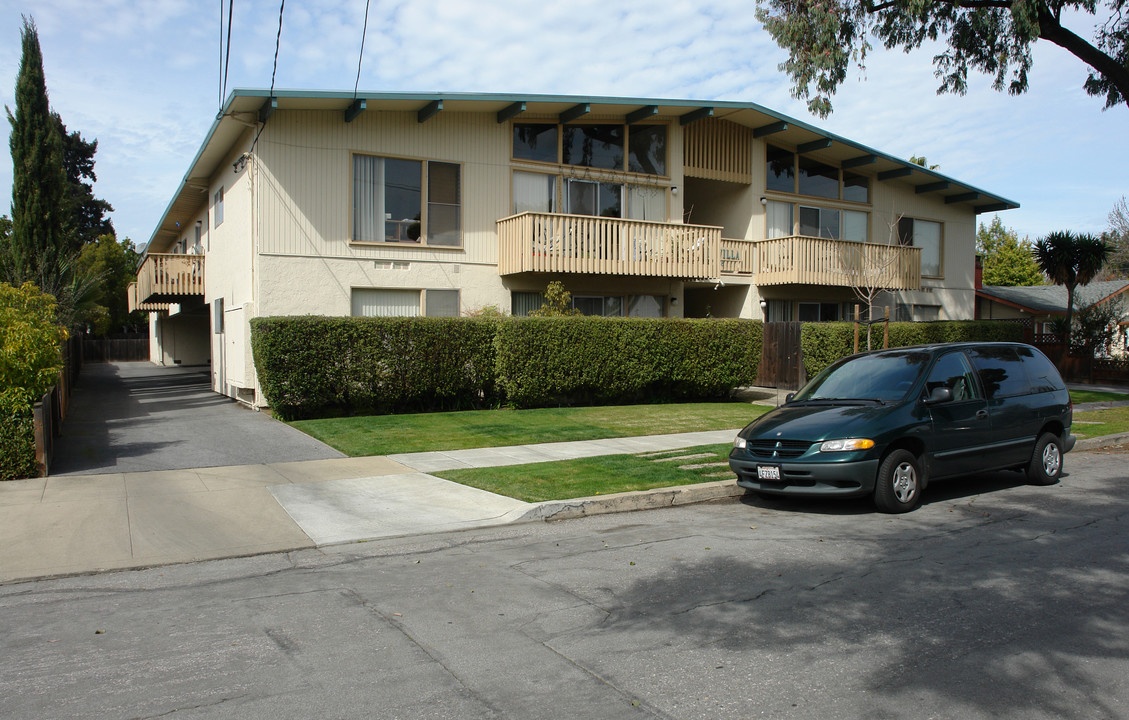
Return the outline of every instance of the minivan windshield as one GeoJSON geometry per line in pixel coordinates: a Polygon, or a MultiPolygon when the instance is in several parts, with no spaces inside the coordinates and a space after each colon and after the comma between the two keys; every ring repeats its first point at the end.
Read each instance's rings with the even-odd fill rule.
{"type": "Polygon", "coordinates": [[[846,358],[831,366],[818,375],[795,395],[792,402],[815,401],[870,401],[886,403],[900,401],[906,397],[928,365],[930,354],[918,351],[905,351],[846,358]]]}

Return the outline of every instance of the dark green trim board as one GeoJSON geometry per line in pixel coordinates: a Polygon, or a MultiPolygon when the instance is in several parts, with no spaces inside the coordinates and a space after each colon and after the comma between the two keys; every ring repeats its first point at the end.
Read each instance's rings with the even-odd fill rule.
{"type": "Polygon", "coordinates": [[[366,108],[367,104],[365,99],[356,99],[344,112],[344,119],[346,123],[350,123],[360,115],[366,108]]]}
{"type": "Polygon", "coordinates": [[[754,138],[758,138],[788,130],[789,124],[784,121],[779,121],[770,124],[758,127],[753,130],[753,134],[754,138]]]}
{"type": "Polygon", "coordinates": [[[559,118],[560,124],[566,124],[583,116],[591,112],[591,103],[580,103],[560,113],[559,118]]]}
{"type": "Polygon", "coordinates": [[[978,200],[980,197],[980,193],[976,192],[969,192],[960,194],[948,196],[944,200],[946,204],[952,204],[962,202],[978,200]]]}
{"type": "Polygon", "coordinates": [[[511,118],[516,116],[526,111],[527,106],[525,102],[519,101],[511,104],[502,109],[497,112],[497,122],[500,124],[511,118]]]}
{"type": "Polygon", "coordinates": [[[704,107],[682,114],[679,118],[679,123],[684,126],[701,119],[714,116],[714,108],[710,107],[704,107]]]}
{"type": "Polygon", "coordinates": [[[844,160],[841,164],[842,169],[848,169],[876,163],[878,159],[876,155],[870,154],[844,160]]]}
{"type": "Polygon", "coordinates": [[[796,152],[799,154],[804,154],[819,150],[831,148],[832,140],[828,138],[822,138],[817,140],[800,144],[796,146],[796,152]]]}
{"type": "Polygon", "coordinates": [[[915,194],[921,194],[949,189],[951,184],[947,181],[937,181],[939,182],[928,183],[916,186],[915,189],[915,194]]]}
{"type": "Polygon", "coordinates": [[[417,123],[423,123],[443,110],[443,100],[439,99],[440,100],[434,100],[419,110],[417,114],[417,123]]]}
{"type": "Polygon", "coordinates": [[[631,125],[647,118],[652,117],[658,113],[658,105],[649,105],[638,109],[629,113],[625,116],[626,124],[631,125]]]}
{"type": "Polygon", "coordinates": [[[905,167],[877,173],[877,180],[882,181],[904,177],[912,175],[914,171],[912,168],[905,167]]]}

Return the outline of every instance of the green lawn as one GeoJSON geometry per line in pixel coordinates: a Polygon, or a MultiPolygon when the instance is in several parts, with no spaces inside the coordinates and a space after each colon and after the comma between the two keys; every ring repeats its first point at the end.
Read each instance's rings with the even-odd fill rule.
{"type": "Polygon", "coordinates": [[[386,455],[394,453],[435,451],[686,432],[739,428],[772,408],[740,402],[719,402],[620,406],[554,408],[520,410],[495,410],[331,418],[291,422],[293,426],[350,456],[386,455]]]}
{"type": "Polygon", "coordinates": [[[1129,400],[1129,394],[1099,391],[1081,390],[1070,389],[1069,393],[1072,400],[1075,404],[1090,402],[1115,401],[1124,401],[1129,400]]]}
{"type": "Polygon", "coordinates": [[[1073,417],[1074,421],[1071,431],[1075,436],[1089,438],[1125,432],[1129,432],[1129,407],[1118,407],[1084,412],[1075,412],[1073,417]]]}
{"type": "Polygon", "coordinates": [[[728,469],[727,460],[731,444],[726,443],[641,455],[614,455],[563,461],[500,467],[443,471],[434,474],[452,481],[528,502],[568,499],[664,487],[669,487],[734,478],[728,469]],[[709,456],[673,461],[659,459],[700,454],[709,456]],[[708,465],[702,468],[680,469],[682,465],[708,465]],[[712,463],[725,463],[724,466],[708,466],[712,463]],[[725,473],[724,477],[710,476],[717,473],[725,473]]]}

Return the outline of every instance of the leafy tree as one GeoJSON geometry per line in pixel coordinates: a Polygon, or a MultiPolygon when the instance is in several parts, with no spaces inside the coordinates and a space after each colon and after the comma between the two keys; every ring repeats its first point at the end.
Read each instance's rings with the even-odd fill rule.
{"type": "Polygon", "coordinates": [[[94,197],[92,182],[97,180],[94,168],[94,156],[97,151],[98,140],[86,141],[78,131],[69,132],[58,113],[52,113],[63,148],[63,164],[67,179],[65,198],[72,233],[70,251],[78,251],[88,244],[96,242],[100,237],[114,232],[113,225],[105,215],[113,211],[113,207],[104,200],[94,197]]]}
{"type": "Polygon", "coordinates": [[[129,313],[127,303],[127,289],[129,284],[134,281],[141,256],[130,239],[126,238],[120,241],[112,234],[105,234],[83,248],[77,262],[77,270],[80,276],[101,278],[92,293],[90,308],[86,308],[81,317],[98,335],[135,329],[146,323],[146,316],[139,311],[129,313]]]}
{"type": "Polygon", "coordinates": [[[1119,324],[1125,309],[1121,297],[1115,297],[1103,303],[1096,303],[1080,308],[1073,319],[1073,335],[1075,346],[1075,351],[1088,361],[1089,379],[1093,383],[1094,366],[1092,361],[1099,355],[1108,356],[1120,332],[1119,324]]]}
{"type": "Polygon", "coordinates": [[[69,221],[64,201],[67,181],[63,165],[63,146],[55,120],[50,113],[37,31],[33,21],[24,17],[22,33],[22,54],[15,92],[16,110],[6,109],[11,128],[10,145],[13,165],[12,214],[12,233],[5,247],[3,270],[10,282],[19,283],[37,276],[48,278],[51,284],[58,280],[58,262],[68,247],[69,221]]]}
{"type": "Polygon", "coordinates": [[[927,158],[924,156],[919,156],[913,155],[908,161],[921,167],[925,167],[930,170],[935,170],[941,167],[937,164],[929,164],[927,158]]]}
{"type": "Polygon", "coordinates": [[[1006,228],[997,215],[989,225],[981,224],[978,229],[977,238],[977,253],[983,258],[983,281],[985,285],[1012,286],[1030,286],[1041,285],[1045,282],[1043,274],[1032,254],[1032,244],[1026,239],[1020,240],[1014,230],[1006,228]]]}
{"type": "MultiPolygon", "coordinates": [[[[1076,286],[1088,284],[1100,271],[1109,252],[1109,246],[1099,237],[1087,234],[1076,234],[1068,231],[1052,232],[1035,243],[1033,255],[1040,268],[1054,284],[1064,286],[1067,290],[1066,327],[1071,329],[1076,286]]],[[[1068,331],[1064,344],[1063,355],[1064,363],[1069,352],[1070,340],[1068,331]]]]}
{"type": "Polygon", "coordinates": [[[531,316],[549,317],[564,316],[577,316],[582,314],[579,310],[571,306],[571,294],[564,287],[563,282],[553,281],[548,284],[544,293],[545,300],[540,308],[532,310],[527,314],[531,316]]]}
{"type": "Polygon", "coordinates": [[[1123,195],[1108,215],[1108,228],[1103,237],[1112,249],[1102,274],[1103,279],[1129,278],[1129,204],[1123,195]]]}
{"type": "Polygon", "coordinates": [[[830,98],[845,79],[851,63],[863,68],[873,37],[887,49],[917,50],[925,41],[943,40],[948,47],[934,57],[935,75],[942,79],[938,92],[966,93],[969,68],[991,76],[994,89],[1020,95],[1027,90],[1033,42],[1042,39],[1061,47],[1091,67],[1084,87],[1088,94],[1105,97],[1105,108],[1129,103],[1129,14],[1124,12],[1126,0],[761,0],[755,14],[781,47],[789,52],[789,59],[779,67],[793,78],[793,96],[806,100],[810,111],[824,118],[832,112],[830,98]],[[1062,25],[1063,10],[1109,15],[1098,27],[1091,43],[1062,25]]]}

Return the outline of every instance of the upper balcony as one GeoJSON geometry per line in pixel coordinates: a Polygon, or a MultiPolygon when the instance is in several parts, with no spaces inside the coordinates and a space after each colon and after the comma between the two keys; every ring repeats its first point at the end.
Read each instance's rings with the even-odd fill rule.
{"type": "Polygon", "coordinates": [[[721,228],[717,227],[550,213],[526,212],[497,221],[500,244],[499,273],[503,275],[531,272],[624,275],[694,279],[716,279],[720,277],[721,228]]]}
{"type": "Polygon", "coordinates": [[[798,236],[779,238],[750,242],[756,284],[761,285],[796,284],[878,288],[890,290],[917,290],[921,288],[921,247],[864,243],[798,236]]]}
{"type": "Polygon", "coordinates": [[[167,303],[183,303],[193,298],[202,299],[204,295],[204,271],[205,259],[203,255],[172,254],[147,254],[137,274],[137,282],[131,285],[129,296],[129,310],[167,310],[167,303]]]}

